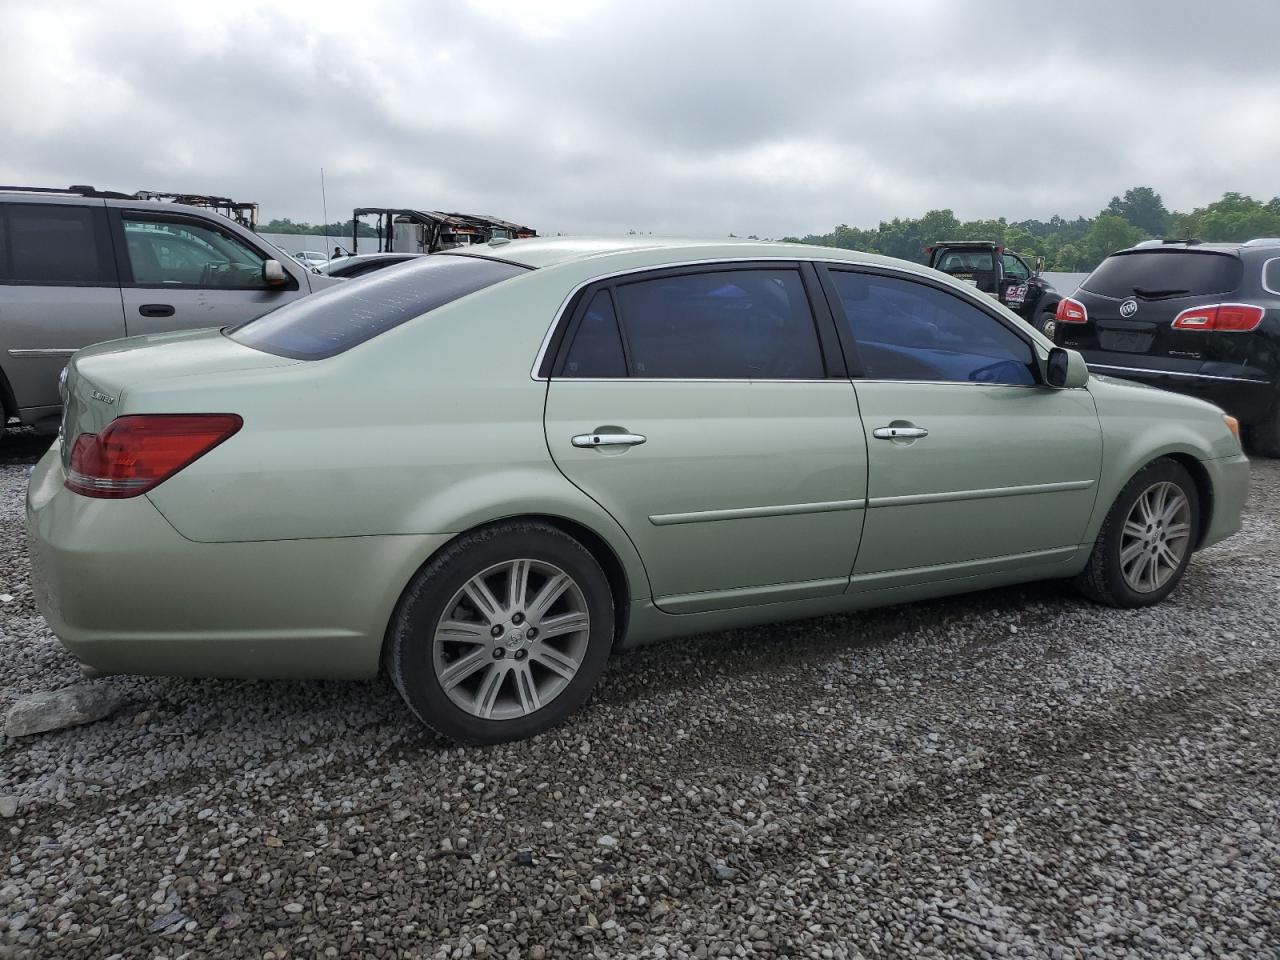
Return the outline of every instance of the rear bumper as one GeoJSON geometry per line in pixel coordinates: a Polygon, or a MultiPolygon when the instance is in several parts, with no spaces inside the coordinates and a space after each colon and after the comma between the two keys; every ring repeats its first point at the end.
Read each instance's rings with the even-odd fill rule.
{"type": "Polygon", "coordinates": [[[121,501],[84,498],[65,489],[59,444],[55,444],[33,471],[27,497],[27,526],[34,591],[38,605],[63,645],[83,662],[106,673],[253,678],[360,678],[377,673],[385,630],[400,594],[419,566],[450,537],[446,535],[355,537],[233,543],[196,543],[180,536],[145,496],[121,501]]]}
{"type": "Polygon", "coordinates": [[[1271,407],[1277,395],[1277,386],[1272,381],[1242,374],[1236,375],[1216,370],[1211,372],[1170,371],[1128,365],[1142,357],[1127,357],[1117,358],[1113,355],[1100,356],[1094,353],[1085,353],[1086,362],[1091,372],[1133,381],[1187,395],[1213,403],[1246,424],[1263,416],[1271,407]]]}
{"type": "Polygon", "coordinates": [[[1242,515],[1249,489],[1250,471],[1248,458],[1242,453],[1233,457],[1211,460],[1199,461],[1209,475],[1213,498],[1211,515],[1199,547],[1203,548],[1226,539],[1240,530],[1242,522],[1242,515]]]}

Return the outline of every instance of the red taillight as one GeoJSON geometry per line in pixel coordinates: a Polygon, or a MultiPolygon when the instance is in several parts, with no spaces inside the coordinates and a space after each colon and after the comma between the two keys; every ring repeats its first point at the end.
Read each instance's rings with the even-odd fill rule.
{"type": "Polygon", "coordinates": [[[1172,324],[1173,329],[1224,332],[1247,332],[1256,329],[1264,318],[1265,310],[1261,307],[1247,304],[1225,303],[1184,309],[1176,316],[1172,324]]]}
{"type": "Polygon", "coordinates": [[[96,498],[129,498],[145,493],[176,473],[236,433],[242,425],[242,417],[232,414],[185,414],[181,415],[130,415],[113,420],[100,434],[81,434],[74,442],[65,486],[76,493],[96,498]]]}
{"type": "Polygon", "coordinates": [[[1059,303],[1055,315],[1055,321],[1062,323],[1087,323],[1087,310],[1083,304],[1071,298],[1063,298],[1059,303]]]}

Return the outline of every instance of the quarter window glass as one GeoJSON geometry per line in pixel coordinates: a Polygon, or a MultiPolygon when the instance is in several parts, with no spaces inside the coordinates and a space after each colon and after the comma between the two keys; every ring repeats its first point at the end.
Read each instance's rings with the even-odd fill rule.
{"type": "Polygon", "coordinates": [[[1003,266],[1006,277],[1016,280],[1020,282],[1029,279],[1030,275],[1028,268],[1015,256],[1007,253],[1002,255],[1003,266]]]}
{"type": "Polygon", "coordinates": [[[111,269],[101,228],[103,213],[86,206],[28,204],[11,204],[7,211],[10,279],[19,283],[52,283],[85,284],[111,282],[111,269]]]}
{"type": "Polygon", "coordinates": [[[595,295],[582,319],[564,364],[563,375],[567,377],[592,378],[614,378],[627,376],[624,353],[611,297],[605,289],[595,295]]]}
{"type": "Polygon", "coordinates": [[[917,282],[883,276],[836,271],[831,274],[868,379],[965,382],[1035,385],[1030,346],[996,319],[954,295],[917,282]]]}
{"type": "Polygon", "coordinates": [[[125,217],[124,228],[128,253],[135,283],[145,285],[163,285],[234,289],[261,288],[266,286],[262,273],[263,257],[240,241],[215,229],[181,221],[132,220],[125,217]]]}
{"type": "Polygon", "coordinates": [[[688,379],[822,379],[824,371],[814,323],[800,274],[793,270],[736,270],[673,276],[622,285],[615,292],[629,351],[632,376],[643,378],[688,379]]]}

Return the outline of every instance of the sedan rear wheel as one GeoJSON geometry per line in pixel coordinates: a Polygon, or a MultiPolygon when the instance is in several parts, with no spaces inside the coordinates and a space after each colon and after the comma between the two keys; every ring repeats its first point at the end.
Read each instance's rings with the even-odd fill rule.
{"type": "Polygon", "coordinates": [[[1199,522],[1199,500],[1196,485],[1185,468],[1171,459],[1160,459],[1148,465],[1129,481],[1109,511],[1086,567],[1074,582],[1079,590],[1094,601],[1117,607],[1140,607],[1158,603],[1173,590],[1189,563],[1199,522]]]}
{"type": "Polygon", "coordinates": [[[469,579],[445,605],[436,625],[433,655],[435,678],[451,701],[470,715],[484,719],[509,720],[532,714],[562,694],[576,675],[586,653],[590,634],[590,612],[581,587],[569,574],[553,564],[527,557],[496,564],[469,579]]]}
{"type": "Polygon", "coordinates": [[[424,723],[447,736],[467,743],[492,743],[532,736],[556,724],[585,700],[607,659],[613,636],[613,602],[607,578],[592,555],[575,540],[553,526],[512,521],[462,535],[425,566],[405,592],[389,633],[386,653],[387,669],[401,694],[424,723]]]}

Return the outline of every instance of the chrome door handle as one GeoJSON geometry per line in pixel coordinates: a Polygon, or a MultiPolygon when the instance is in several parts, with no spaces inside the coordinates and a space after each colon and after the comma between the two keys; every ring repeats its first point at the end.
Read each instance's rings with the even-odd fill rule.
{"type": "Polygon", "coordinates": [[[923,427],[881,427],[873,430],[873,436],[878,439],[916,439],[928,436],[928,430],[923,427]]]}
{"type": "Polygon", "coordinates": [[[604,434],[583,434],[572,437],[573,446],[581,448],[616,445],[634,446],[644,444],[647,438],[642,435],[626,433],[606,433],[604,434]]]}

